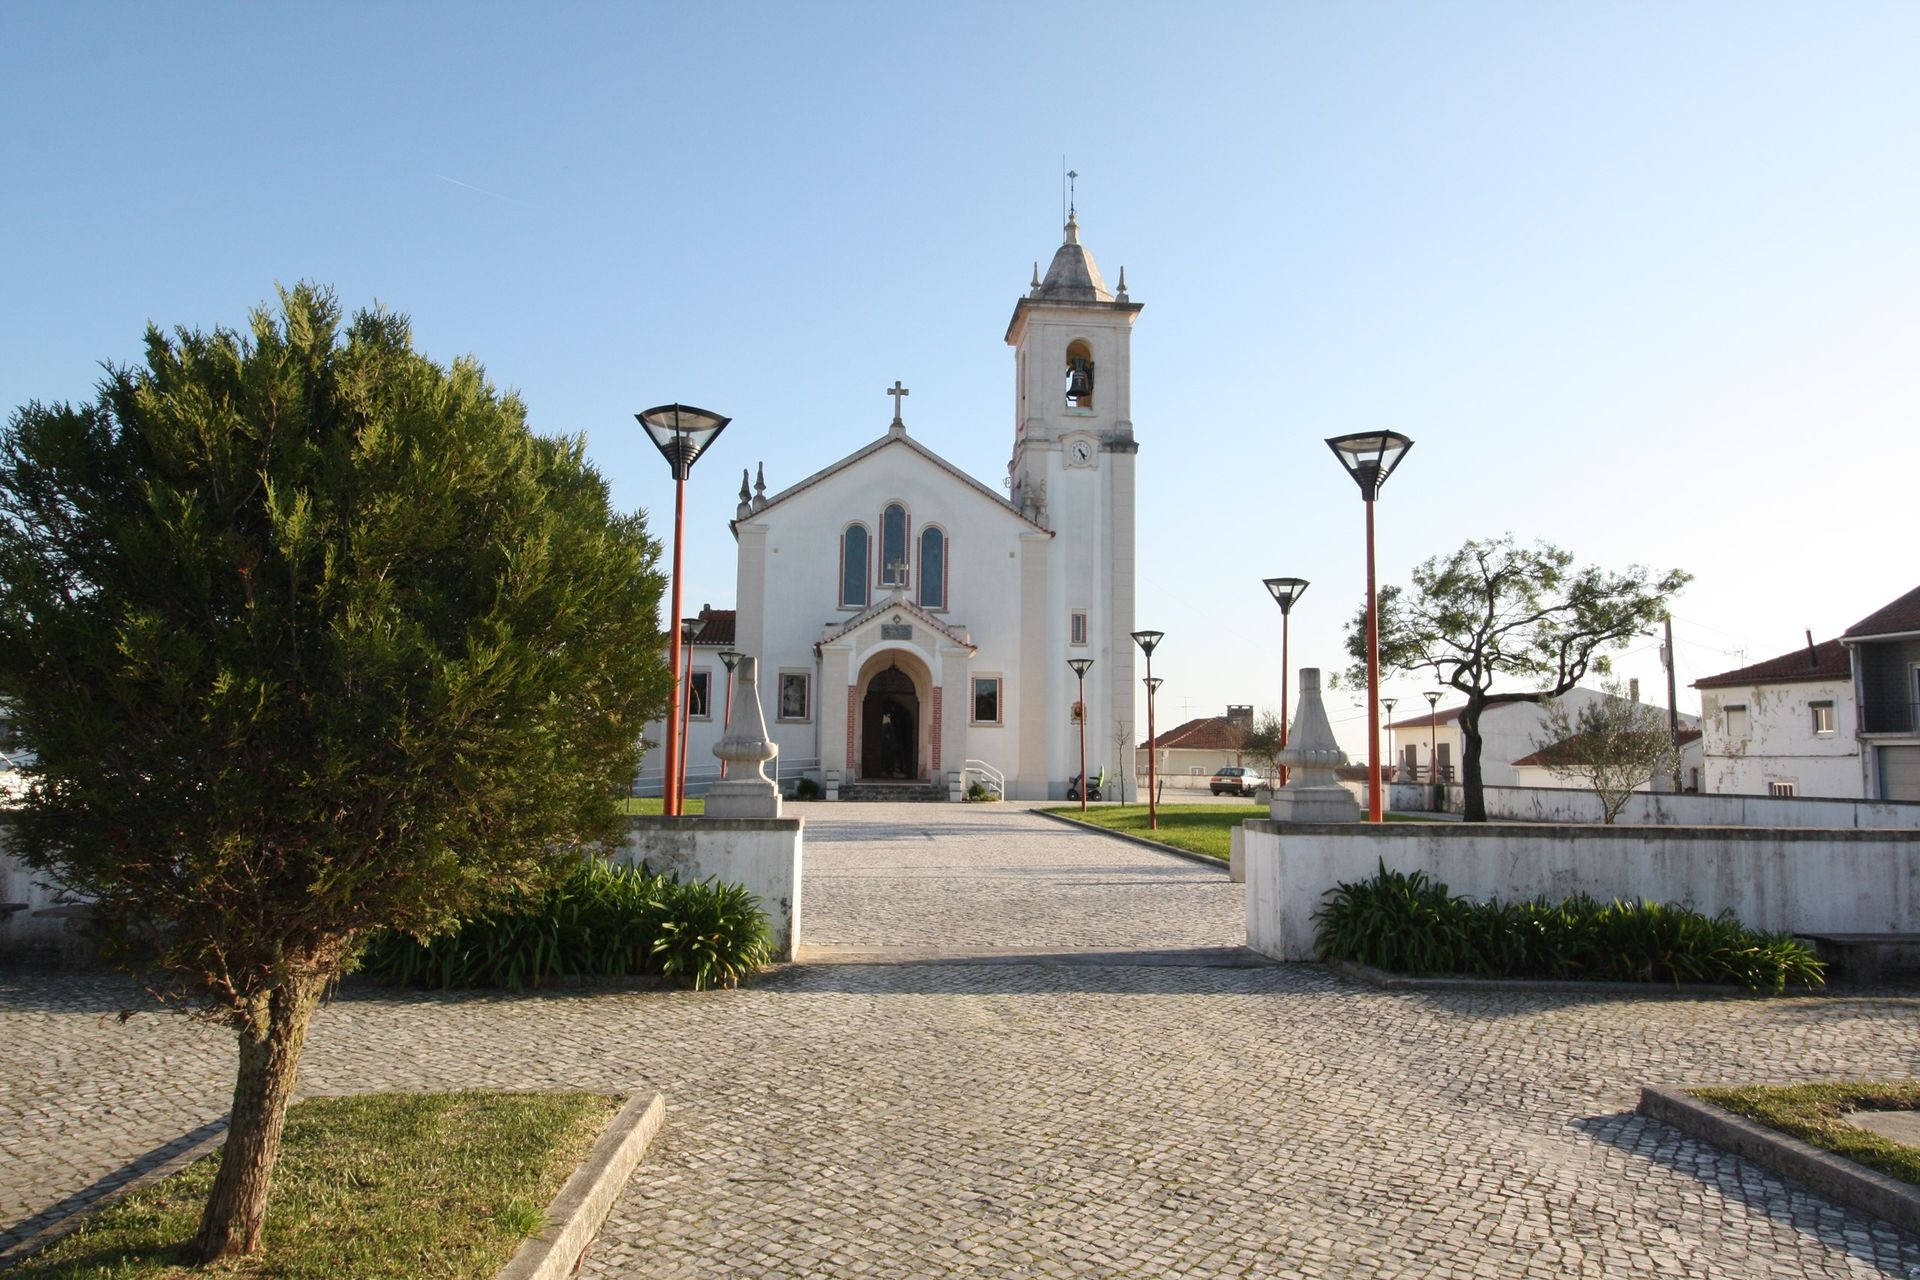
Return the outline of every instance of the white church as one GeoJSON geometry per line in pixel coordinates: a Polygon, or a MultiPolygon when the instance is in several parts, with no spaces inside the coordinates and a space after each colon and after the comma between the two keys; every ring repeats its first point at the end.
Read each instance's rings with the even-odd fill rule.
{"type": "MultiPolygon", "coordinates": [[[[1061,798],[1079,767],[1081,708],[1071,658],[1090,658],[1084,705],[1088,773],[1112,775],[1133,757],[1137,648],[1132,642],[1135,590],[1135,438],[1129,403],[1130,335],[1142,306],[1107,285],[1071,214],[1059,249],[1015,306],[1004,338],[1015,354],[1014,425],[1007,494],[964,473],[911,436],[901,411],[906,389],[894,383],[894,420],[884,436],[778,493],[743,493],[733,528],[738,544],[737,608],[695,641],[688,741],[689,795],[714,774],[712,747],[722,732],[727,674],[718,656],[725,649],[759,658],[761,703],[784,777],[810,776],[834,793],[950,795],[963,779],[1002,777],[1009,799],[1061,798]]],[[[649,750],[641,794],[657,794],[663,751],[649,750]]]]}

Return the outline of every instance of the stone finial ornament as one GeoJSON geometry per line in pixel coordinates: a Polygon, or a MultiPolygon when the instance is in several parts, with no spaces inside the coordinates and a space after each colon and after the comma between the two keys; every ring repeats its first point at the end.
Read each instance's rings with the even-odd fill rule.
{"type": "Polygon", "coordinates": [[[749,482],[749,473],[747,469],[743,468],[741,485],[736,513],[736,520],[746,520],[753,512],[749,482]]]}
{"type": "Polygon", "coordinates": [[[1128,288],[1126,278],[1126,270],[1124,264],[1120,269],[1115,300],[1119,302],[1128,302],[1128,288]]]}
{"type": "Polygon", "coordinates": [[[713,784],[708,793],[705,810],[706,817],[749,818],[780,818],[783,802],[776,786],[766,775],[765,764],[778,756],[779,747],[768,735],[758,691],[758,659],[743,655],[736,666],[733,715],[712,753],[729,764],[729,778],[713,784]]]}
{"type": "Polygon", "coordinates": [[[754,496],[752,502],[752,510],[756,513],[763,509],[767,504],[766,491],[766,485],[764,477],[764,462],[757,464],[754,496]]]}
{"type": "Polygon", "coordinates": [[[1334,737],[1321,697],[1319,668],[1304,668],[1299,671],[1300,687],[1298,707],[1288,734],[1289,746],[1275,758],[1289,769],[1289,784],[1274,791],[1268,810],[1275,822],[1323,823],[1358,822],[1362,815],[1357,799],[1337,780],[1335,769],[1349,760],[1334,737]]]}

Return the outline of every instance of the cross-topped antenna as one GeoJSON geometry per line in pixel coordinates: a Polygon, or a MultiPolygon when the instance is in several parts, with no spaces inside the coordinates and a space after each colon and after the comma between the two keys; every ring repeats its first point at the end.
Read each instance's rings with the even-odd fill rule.
{"type": "Polygon", "coordinates": [[[904,424],[901,413],[901,404],[902,398],[910,394],[909,390],[902,385],[898,378],[893,386],[884,392],[895,399],[894,415],[891,426],[904,428],[904,424]]]}

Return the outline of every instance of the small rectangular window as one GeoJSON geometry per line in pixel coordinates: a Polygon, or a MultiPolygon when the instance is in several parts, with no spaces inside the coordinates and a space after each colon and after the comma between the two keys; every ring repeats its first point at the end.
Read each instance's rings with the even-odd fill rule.
{"type": "Polygon", "coordinates": [[[1075,646],[1085,646],[1088,642],[1087,613],[1083,610],[1075,610],[1071,612],[1070,625],[1070,643],[1075,646]]]}
{"type": "Polygon", "coordinates": [[[995,725],[1001,723],[1000,692],[1000,678],[996,676],[976,676],[972,682],[972,723],[982,725],[995,725]]]}
{"type": "Polygon", "coordinates": [[[1791,781],[1783,781],[1777,780],[1768,782],[1769,795],[1776,797],[1793,797],[1796,793],[1796,784],[1791,781]]]}
{"type": "Polygon", "coordinates": [[[1809,703],[1813,731],[1816,736],[1832,736],[1835,732],[1835,716],[1834,703],[1830,700],[1809,703]]]}
{"type": "Polygon", "coordinates": [[[1735,739],[1744,739],[1750,735],[1750,723],[1747,706],[1743,704],[1732,704],[1724,707],[1727,737],[1735,739]]]}
{"type": "Polygon", "coordinates": [[[810,673],[801,671],[782,671],[779,676],[778,709],[778,720],[784,722],[803,722],[810,719],[810,673]]]}
{"type": "Polygon", "coordinates": [[[692,720],[707,720],[711,718],[710,703],[711,671],[706,670],[695,670],[691,675],[687,688],[688,718],[692,720]]]}

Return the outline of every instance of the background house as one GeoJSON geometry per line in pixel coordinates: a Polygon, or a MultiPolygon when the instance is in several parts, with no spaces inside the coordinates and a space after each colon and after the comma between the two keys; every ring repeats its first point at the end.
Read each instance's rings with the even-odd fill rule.
{"type": "Polygon", "coordinates": [[[1191,719],[1140,744],[1134,755],[1138,785],[1144,790],[1148,776],[1149,753],[1156,753],[1155,768],[1164,788],[1207,790],[1210,777],[1222,766],[1243,764],[1240,748],[1253,723],[1252,705],[1229,705],[1224,715],[1191,719]]]}
{"type": "MultiPolygon", "coordinates": [[[[1584,777],[1556,774],[1551,767],[1560,743],[1547,745],[1512,762],[1518,785],[1524,787],[1587,789],[1590,784],[1584,777]]],[[[1695,725],[1683,723],[1677,735],[1681,751],[1680,770],[1683,791],[1699,791],[1702,772],[1702,731],[1695,725]]],[[[1637,790],[1655,792],[1671,791],[1672,772],[1664,772],[1651,778],[1637,790]]],[[[1694,717],[1683,717],[1683,721],[1691,721],[1694,717]]]]}
{"type": "Polygon", "coordinates": [[[1694,681],[1702,700],[1702,792],[1720,794],[1861,798],[1863,794],[1849,649],[1838,639],[1809,645],[1764,661],[1694,681]]]}
{"type": "MultiPolygon", "coordinates": [[[[1565,786],[1570,784],[1534,767],[1546,716],[1540,703],[1500,703],[1484,712],[1481,719],[1482,752],[1481,769],[1484,786],[1565,786]]],[[[1391,759],[1397,780],[1411,782],[1458,782],[1464,739],[1459,723],[1459,706],[1416,716],[1392,719],[1390,729],[1391,759]]],[[[1607,697],[1604,693],[1576,686],[1558,699],[1571,713],[1607,697]]],[[[1680,716],[1682,730],[1697,727],[1696,717],[1680,716]]]]}
{"type": "Polygon", "coordinates": [[[1920,588],[1916,588],[1851,627],[1840,639],[1851,654],[1852,692],[1859,710],[1858,740],[1861,753],[1861,779],[1866,798],[1880,800],[1920,800],[1920,588]]]}

